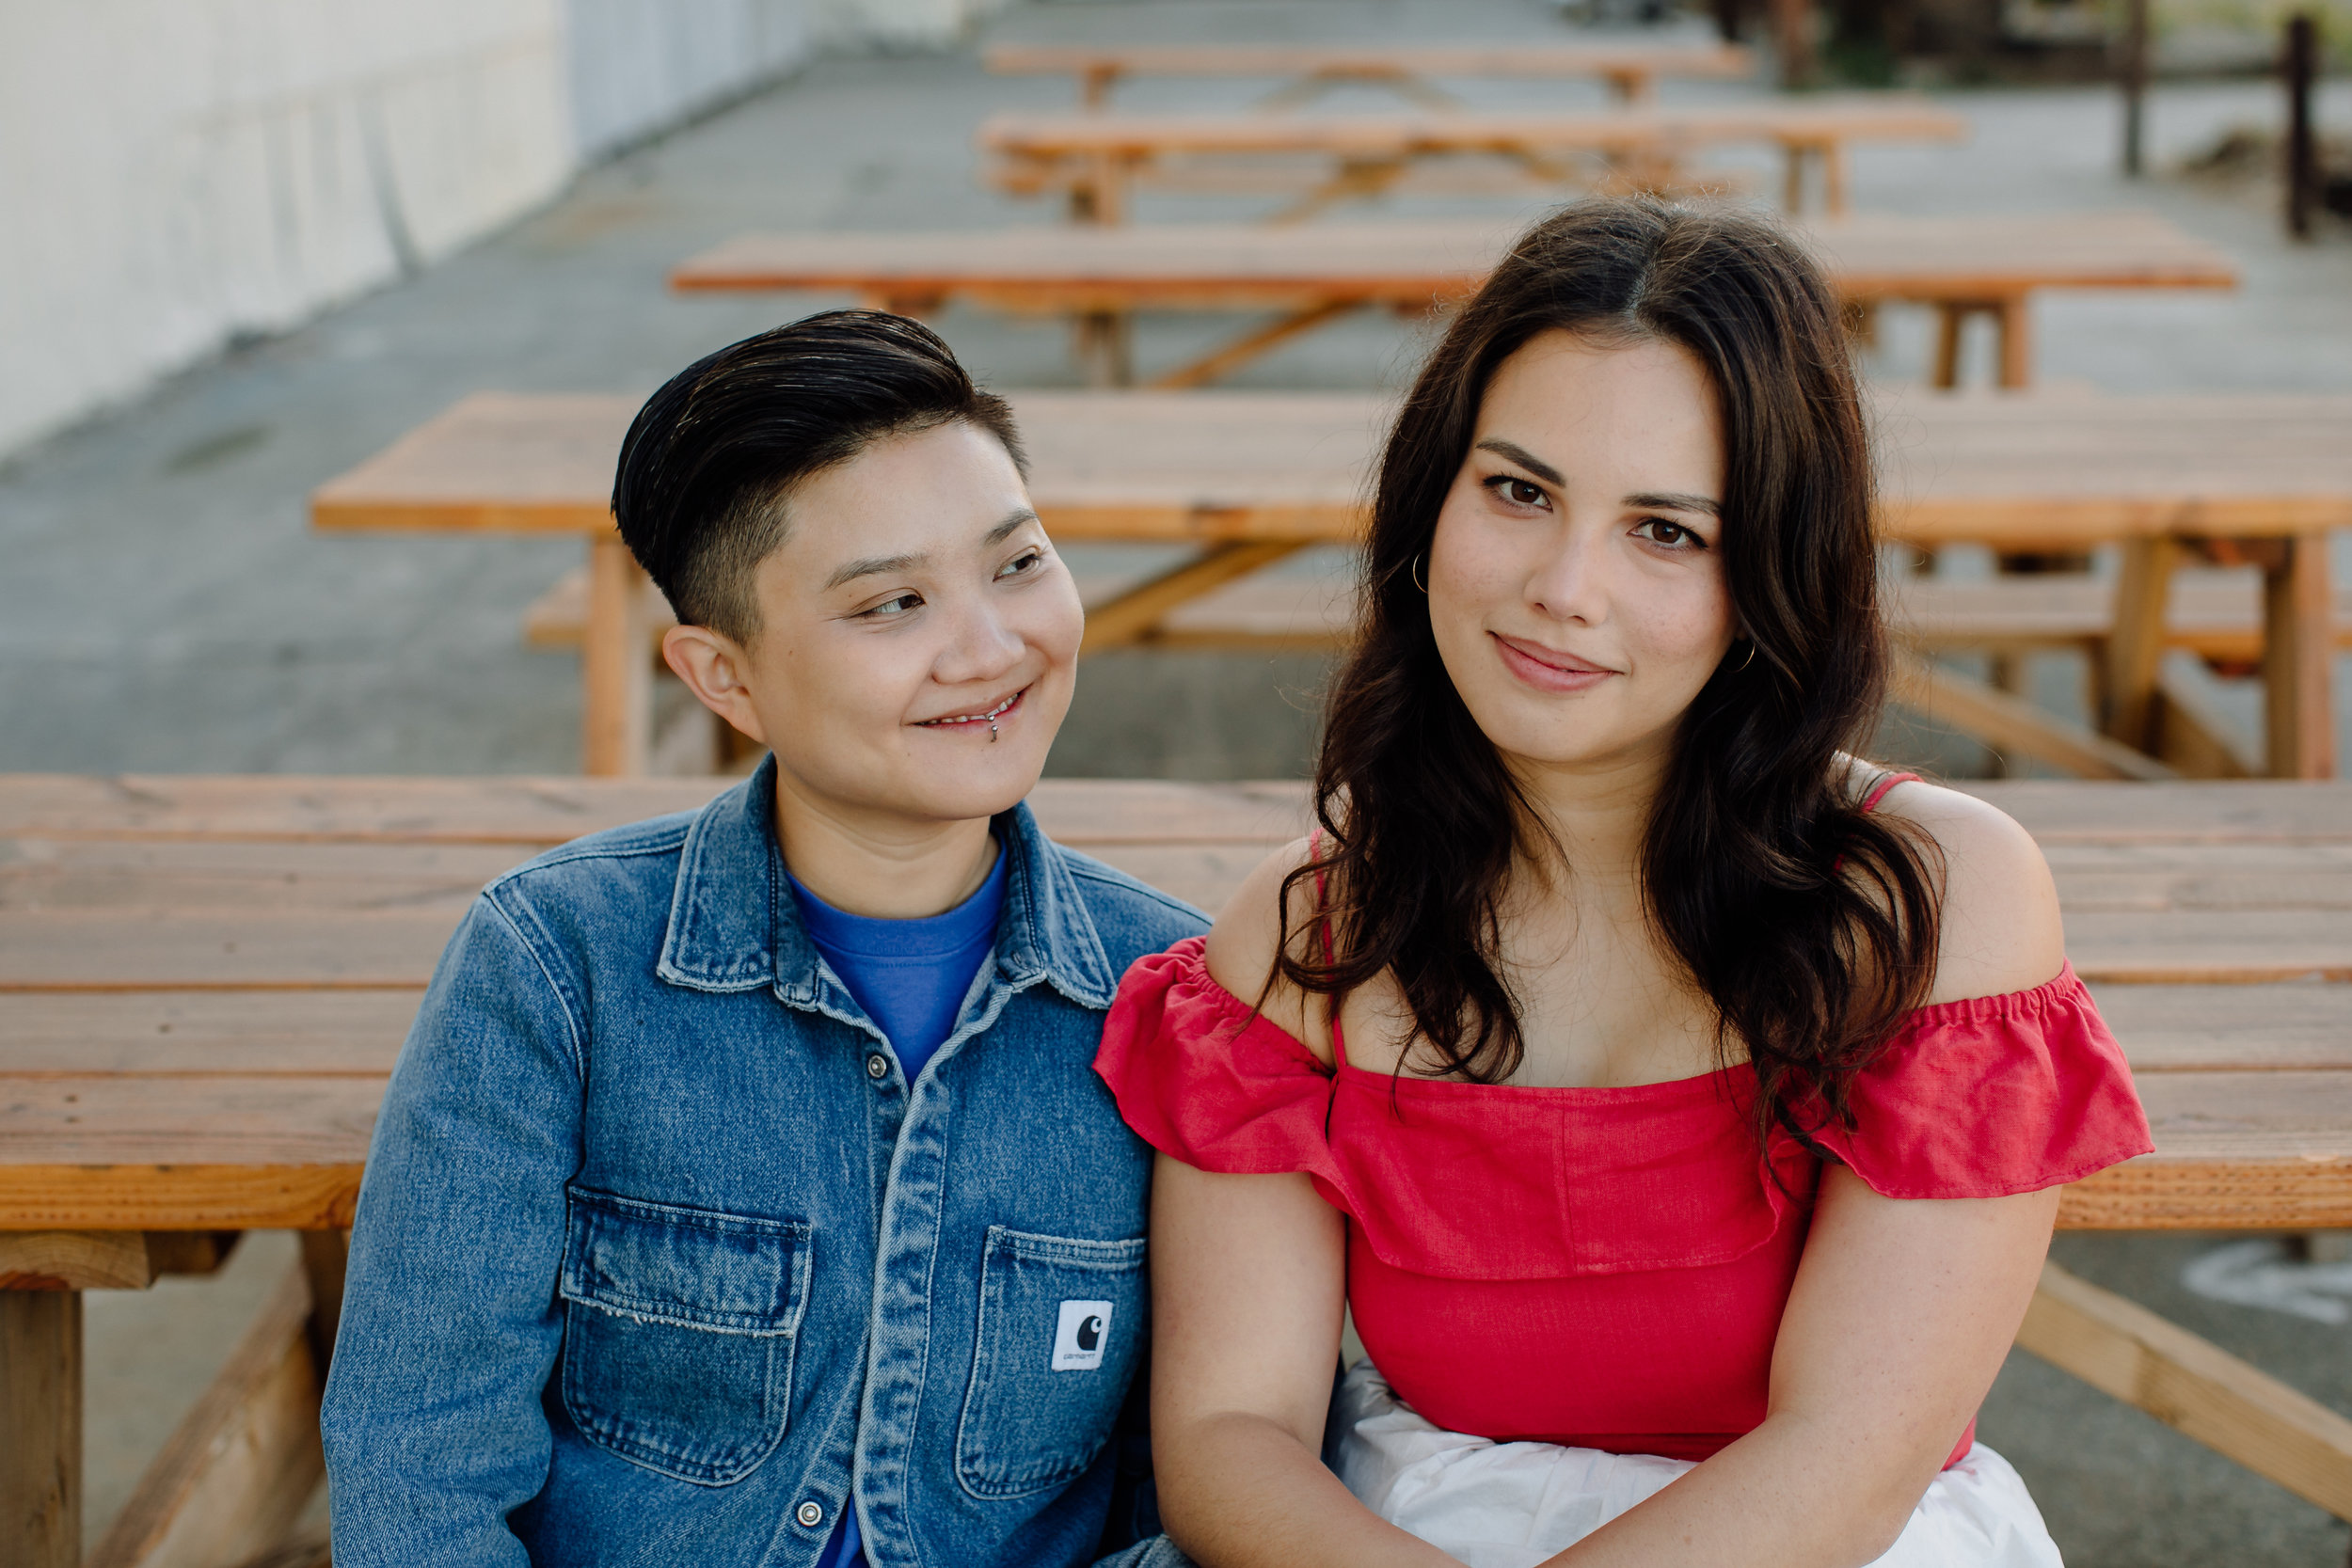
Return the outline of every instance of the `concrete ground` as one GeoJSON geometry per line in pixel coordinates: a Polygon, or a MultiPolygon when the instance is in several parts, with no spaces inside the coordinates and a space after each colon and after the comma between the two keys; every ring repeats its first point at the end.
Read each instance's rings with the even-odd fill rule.
{"type": "MultiPolygon", "coordinates": [[[[551,207],[439,267],[284,336],[253,342],[0,467],[0,770],[564,772],[576,767],[577,678],[571,657],[521,646],[520,610],[579,555],[565,541],[310,535],[304,494],[463,394],[481,388],[644,392],[697,355],[835,300],[815,296],[671,298],[660,278],[679,257],[746,229],[919,228],[1051,221],[1050,211],[982,188],[968,132],[987,111],[1070,103],[1066,81],[988,77],[970,50],[942,56],[834,61],[588,174],[551,207]]],[[[2114,173],[2117,113],[2107,91],[2067,88],[1946,93],[1975,127],[1965,147],[1861,150],[1852,171],[1859,206],[1929,212],[2152,206],[2235,256],[2247,283],[2236,294],[2057,296],[2040,310],[2042,373],[2115,392],[2236,388],[2352,390],[2352,230],[2329,220],[2307,246],[2283,241],[2266,186],[2213,184],[2165,172],[2135,185],[2114,173]]],[[[1985,1406],[1983,1434],[2024,1470],[2076,1568],[2211,1561],[2312,1566],[2343,1562],[2352,1531],[2161,1427],[2018,1355],[1985,1406]]],[[[1299,773],[1311,752],[1318,659],[1148,653],[1092,661],[1052,767],[1062,774],[1226,778],[1299,773]]],[[[90,1300],[92,1540],[289,1256],[282,1238],[257,1238],[221,1277],[90,1300]]],[[[1564,24],[1527,0],[1144,0],[1019,6],[992,27],[991,38],[1557,39],[1564,24]]],[[[2352,1363],[2343,1329],[2190,1294],[2179,1274],[2217,1238],[2066,1236],[2062,1259],[2351,1412],[2352,1363]]],[[[1414,329],[1366,320],[1343,324],[1253,366],[1236,385],[1272,388],[1396,387],[1423,345],[1414,329]]],[[[2153,166],[2165,171],[2237,123],[2276,124],[2274,89],[2240,83],[2160,86],[2152,98],[2153,166]]],[[[1011,388],[1074,385],[1061,329],[959,311],[937,324],[984,379],[1011,388]]],[[[1925,317],[1890,310],[1873,372],[1915,379],[1925,359],[1925,317]]],[[[1153,318],[1140,324],[1142,362],[1169,361],[1232,324],[1153,318]]],[[[1240,104],[1258,84],[1138,83],[1135,106],[1240,104]]],[[[1897,719],[1883,749],[1969,772],[1979,752],[1897,719]]],[[[1598,103],[1584,86],[1466,84],[1485,104],[1598,103]]],[[[1159,197],[1143,202],[1145,221],[1248,214],[1248,200],[1159,197]]],[[[1743,85],[1668,84],[1669,100],[1752,93],[1743,85]]],[[[2352,94],[2339,84],[2323,102],[2323,123],[2352,124],[2352,94]]],[[[1089,549],[1078,564],[1095,574],[1137,568],[1138,559],[1089,549]]],[[[2339,685],[2340,744],[2352,748],[2352,670],[2339,685]]],[[[2062,660],[2038,675],[2054,702],[2069,701],[2062,660]]],[[[2245,689],[2222,689],[2249,732],[2259,709],[2245,689]]],[[[1454,212],[1466,205],[1419,198],[1391,210],[1454,212]]]]}

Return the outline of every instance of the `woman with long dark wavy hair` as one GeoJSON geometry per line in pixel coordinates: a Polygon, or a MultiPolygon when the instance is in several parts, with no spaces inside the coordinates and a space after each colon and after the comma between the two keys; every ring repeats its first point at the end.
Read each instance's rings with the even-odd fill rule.
{"type": "Polygon", "coordinates": [[[1320,829],[1256,871],[1212,931],[1129,972],[1097,1063],[1131,1125],[1160,1150],[1152,1211],[1154,1448],[1162,1509],[1173,1544],[1203,1564],[1716,1565],[2055,1565],[2058,1556],[2015,1471],[1973,1438],[1974,1415],[2020,1323],[2054,1224],[2058,1187],[2151,1147],[2123,1058],[2066,961],[2053,883],[2031,839],[1991,806],[1856,760],[1881,711],[1884,667],[1866,420],[1832,291],[1788,234],[1756,216],[1618,199],[1569,207],[1531,230],[1447,331],[1400,410],[1377,479],[1357,643],[1332,691],[1314,791],[1320,829]],[[1369,1356],[1331,1385],[1348,1308],[1369,1356]]]}

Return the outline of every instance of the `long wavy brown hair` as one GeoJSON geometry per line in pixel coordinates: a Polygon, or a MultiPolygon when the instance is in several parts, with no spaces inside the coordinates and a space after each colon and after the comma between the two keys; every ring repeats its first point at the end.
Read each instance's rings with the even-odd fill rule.
{"type": "Polygon", "coordinates": [[[1413,563],[1428,549],[1442,502],[1467,455],[1483,395],[1501,364],[1537,335],[1562,329],[1605,344],[1657,340],[1683,347],[1706,369],[1717,398],[1726,460],[1721,547],[1741,638],[1682,717],[1642,849],[1645,903],[1658,937],[1714,1006],[1719,1051],[1743,1045],[1758,1078],[1758,1135],[1776,1124],[1804,1140],[1828,1118],[1848,1123],[1851,1080],[1928,991],[1933,977],[1942,864],[1931,843],[1899,822],[1861,811],[1840,754],[1866,740],[1882,709],[1886,658],[1871,516],[1872,471],[1864,414],[1836,294],[1793,236],[1763,217],[1630,198],[1586,200],[1528,230],[1444,334],[1404,403],[1383,453],[1365,556],[1358,639],[1331,690],[1314,784],[1324,847],[1284,881],[1279,976],[1338,1006],[1384,971],[1400,989],[1415,1023],[1414,1071],[1490,1084],[1509,1077],[1524,1053],[1518,1006],[1501,962],[1500,904],[1516,868],[1554,866],[1565,854],[1459,697],[1440,659],[1413,563]],[[1331,944],[1293,940],[1293,898],[1321,871],[1331,944]]]}

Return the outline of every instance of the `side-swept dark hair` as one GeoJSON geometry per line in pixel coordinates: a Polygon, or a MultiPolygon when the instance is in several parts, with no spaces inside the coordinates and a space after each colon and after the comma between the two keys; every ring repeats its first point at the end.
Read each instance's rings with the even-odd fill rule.
{"type": "Polygon", "coordinates": [[[1705,368],[1717,398],[1726,458],[1721,549],[1742,638],[1680,719],[1669,769],[1650,811],[1641,870],[1652,927],[1716,1008],[1719,1048],[1743,1044],[1759,1078],[1758,1133],[1776,1124],[1804,1136],[1827,1116],[1846,1121],[1850,1081],[1932,984],[1942,864],[1931,841],[1860,809],[1838,754],[1866,739],[1880,712],[1885,675],[1865,420],[1837,302],[1818,268],[1786,231],[1763,217],[1629,198],[1573,204],[1531,228],[1452,323],[1401,407],[1380,467],[1366,552],[1358,640],[1331,691],[1314,787],[1327,847],[1284,882],[1280,977],[1339,1002],[1385,970],[1397,982],[1416,1022],[1416,1070],[1490,1083],[1508,1077],[1523,1054],[1518,1013],[1499,960],[1499,905],[1517,859],[1550,865],[1559,847],[1464,705],[1441,663],[1412,563],[1429,547],[1442,501],[1467,455],[1483,397],[1500,365],[1537,335],[1562,329],[1605,344],[1656,340],[1681,346],[1705,368]],[[1321,868],[1334,944],[1294,941],[1293,900],[1321,868]]]}
{"type": "Polygon", "coordinates": [[[741,341],[693,363],[656,392],[637,414],[621,449],[612,504],[622,537],[682,621],[748,641],[760,629],[752,573],[785,540],[787,493],[802,480],[854,457],[879,440],[961,420],[995,436],[1025,475],[1025,458],[1009,404],[977,387],[942,338],[918,322],[878,310],[824,311],[741,341]]]}

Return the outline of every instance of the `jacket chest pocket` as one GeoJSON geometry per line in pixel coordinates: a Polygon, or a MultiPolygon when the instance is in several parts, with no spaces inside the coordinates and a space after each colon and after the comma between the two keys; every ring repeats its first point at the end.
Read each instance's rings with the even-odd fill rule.
{"type": "Polygon", "coordinates": [[[749,1474],[780,1442],[787,1427],[797,1332],[807,1299],[812,1248],[808,1225],[642,1202],[573,1186],[560,1292],[566,1306],[560,1390],[565,1411],[586,1439],[646,1468],[697,1484],[724,1485],[749,1474]]]}
{"type": "Polygon", "coordinates": [[[1021,1497],[1065,1484],[1084,1472],[1106,1445],[1145,1344],[1148,1313],[1144,1239],[1105,1242],[1039,1236],[991,1226],[985,1241],[974,1367],[956,1438],[959,1481],[973,1497],[993,1500],[1021,1497]]]}

